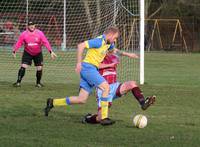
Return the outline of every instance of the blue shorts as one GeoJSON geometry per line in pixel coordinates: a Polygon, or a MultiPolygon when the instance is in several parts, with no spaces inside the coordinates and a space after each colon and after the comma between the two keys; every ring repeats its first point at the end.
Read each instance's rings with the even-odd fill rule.
{"type": "MultiPolygon", "coordinates": [[[[116,99],[120,97],[118,96],[117,95],[117,91],[120,85],[122,85],[118,82],[115,82],[117,83],[110,84],[110,91],[108,97],[107,97],[109,102],[111,102],[116,99]]],[[[102,94],[102,90],[98,88],[96,90],[97,99],[97,103],[98,107],[101,107],[101,103],[100,99],[102,94]]]]}
{"type": "Polygon", "coordinates": [[[92,91],[93,86],[94,87],[98,87],[99,85],[105,81],[105,80],[100,74],[97,68],[95,68],[97,67],[93,65],[85,62],[82,62],[82,68],[80,74],[81,77],[80,82],[80,88],[82,88],[88,92],[89,93],[93,92],[92,91]]]}

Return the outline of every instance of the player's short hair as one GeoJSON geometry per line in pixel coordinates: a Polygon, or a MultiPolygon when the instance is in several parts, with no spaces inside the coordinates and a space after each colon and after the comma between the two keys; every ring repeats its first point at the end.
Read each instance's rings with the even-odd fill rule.
{"type": "Polygon", "coordinates": [[[119,35],[119,31],[118,27],[112,26],[109,27],[105,29],[107,30],[104,31],[104,34],[114,33],[112,34],[118,33],[119,35]]]}
{"type": "Polygon", "coordinates": [[[33,25],[35,25],[35,22],[31,20],[29,20],[27,24],[28,26],[33,25]]]}

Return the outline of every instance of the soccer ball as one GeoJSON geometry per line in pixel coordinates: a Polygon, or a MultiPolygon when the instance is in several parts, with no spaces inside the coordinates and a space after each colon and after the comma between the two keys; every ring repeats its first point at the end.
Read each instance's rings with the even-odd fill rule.
{"type": "Polygon", "coordinates": [[[133,123],[135,127],[139,128],[143,128],[147,126],[147,117],[141,114],[136,115],[133,119],[133,123]]]}

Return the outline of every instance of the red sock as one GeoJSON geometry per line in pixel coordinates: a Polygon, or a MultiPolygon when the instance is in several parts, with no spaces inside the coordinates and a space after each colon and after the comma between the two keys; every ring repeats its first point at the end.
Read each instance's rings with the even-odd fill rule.
{"type": "Polygon", "coordinates": [[[141,105],[143,105],[145,101],[145,99],[142,93],[142,92],[139,87],[136,87],[131,90],[132,92],[132,93],[141,105]]]}

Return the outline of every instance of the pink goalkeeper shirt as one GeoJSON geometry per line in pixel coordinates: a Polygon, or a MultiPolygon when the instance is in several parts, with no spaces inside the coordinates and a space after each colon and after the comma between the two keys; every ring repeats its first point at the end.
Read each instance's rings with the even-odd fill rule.
{"type": "Polygon", "coordinates": [[[43,45],[47,48],[50,53],[52,50],[50,43],[48,41],[43,32],[37,29],[36,29],[32,32],[31,32],[27,29],[26,31],[22,32],[13,48],[14,53],[15,52],[23,45],[24,45],[24,50],[30,54],[30,55],[34,56],[40,53],[41,51],[42,53],[42,45],[43,45]]]}

